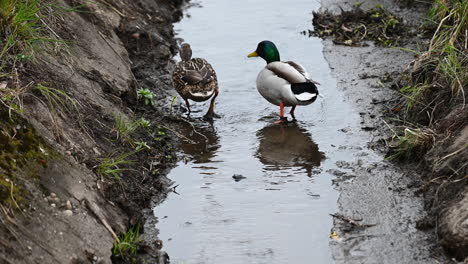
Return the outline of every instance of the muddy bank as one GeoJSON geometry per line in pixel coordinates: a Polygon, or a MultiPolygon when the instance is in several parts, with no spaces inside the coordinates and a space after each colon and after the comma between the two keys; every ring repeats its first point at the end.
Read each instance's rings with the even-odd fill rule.
{"type": "MultiPolygon", "coordinates": [[[[169,185],[165,175],[175,161],[174,138],[162,120],[178,108],[170,104],[170,64],[176,49],[172,24],[180,18],[182,1],[117,1],[97,3],[71,0],[55,2],[40,11],[46,28],[46,34],[58,40],[52,52],[49,48],[37,53],[35,59],[18,64],[12,63],[1,69],[16,72],[14,79],[5,74],[0,77],[2,102],[9,102],[6,92],[13,91],[21,103],[19,111],[10,105],[2,104],[0,120],[1,137],[0,184],[1,211],[0,216],[0,263],[110,263],[114,242],[120,240],[130,227],[138,227],[141,234],[146,216],[144,209],[149,207],[152,197],[163,197],[169,185]],[[156,105],[147,105],[136,95],[139,89],[148,89],[156,95],[156,105]]],[[[148,240],[142,249],[158,256],[158,245],[148,240]]],[[[123,253],[114,251],[113,262],[124,263],[134,257],[122,257],[123,253]]]]}
{"type": "MultiPolygon", "coordinates": [[[[339,85],[356,105],[362,116],[362,129],[370,131],[371,137],[368,147],[388,153],[389,147],[393,150],[385,157],[393,160],[392,164],[384,161],[361,170],[358,177],[350,184],[342,186],[339,204],[342,211],[348,218],[338,217],[334,225],[345,234],[343,240],[332,244],[339,262],[352,263],[370,259],[372,263],[393,263],[391,256],[403,263],[424,263],[451,262],[442,249],[441,244],[452,254],[462,260],[465,243],[462,238],[466,232],[461,219],[466,219],[464,191],[463,172],[466,162],[466,147],[461,143],[466,137],[466,112],[463,108],[462,97],[448,95],[450,88],[445,87],[428,97],[418,97],[417,107],[410,112],[407,104],[415,103],[401,95],[408,87],[408,78],[428,78],[436,81],[437,71],[417,66],[430,60],[425,53],[419,58],[404,50],[383,48],[381,38],[371,38],[373,42],[363,41],[364,37],[357,39],[348,34],[361,32],[362,27],[375,29],[364,21],[342,20],[343,26],[335,25],[335,37],[323,20],[333,16],[329,13],[314,21],[317,27],[331,37],[325,41],[324,53],[339,81],[339,85]],[[416,131],[418,140],[408,144],[408,132],[416,131]],[[377,224],[371,227],[365,227],[354,219],[361,219],[366,224],[377,224]],[[368,206],[377,200],[381,203],[376,207],[368,206]],[[391,142],[395,137],[399,139],[398,143],[391,142]],[[409,149],[402,150],[402,143],[409,149]],[[366,192],[360,192],[365,185],[366,192]],[[425,70],[425,75],[420,73],[425,70]]],[[[430,5],[413,4],[408,6],[392,1],[380,2],[357,2],[323,1],[323,8],[331,10],[334,14],[351,11],[360,13],[353,19],[360,19],[364,12],[369,12],[371,19],[384,15],[409,28],[396,36],[400,42],[397,46],[409,50],[417,50],[418,46],[427,48],[434,32],[420,31],[430,5]],[[356,10],[356,6],[360,6],[366,11],[356,10]],[[387,11],[377,12],[376,8],[387,11]]],[[[354,170],[359,170],[360,164],[354,164],[354,170]]],[[[388,27],[393,23],[383,19],[388,27]]],[[[364,36],[374,32],[365,32],[364,36]]]]}
{"type": "MultiPolygon", "coordinates": [[[[372,164],[362,162],[360,158],[342,164],[345,168],[349,168],[356,177],[351,181],[340,183],[338,187],[341,193],[338,202],[340,217],[334,217],[335,230],[339,238],[331,242],[336,263],[395,263],[396,259],[400,263],[438,263],[432,256],[434,235],[416,229],[416,221],[424,216],[423,199],[414,196],[416,189],[408,188],[414,180],[415,171],[400,169],[385,160],[383,152],[378,161],[372,164]]],[[[324,54],[338,83],[339,88],[344,91],[347,100],[353,102],[361,117],[361,129],[367,131],[369,138],[368,148],[383,150],[381,142],[392,135],[391,129],[385,125],[387,114],[400,97],[398,93],[390,88],[391,83],[384,79],[397,79],[399,75],[413,59],[413,55],[400,49],[389,49],[370,41],[364,41],[364,45],[337,45],[327,38],[324,42],[324,54]]],[[[415,26],[424,14],[425,7],[404,8],[399,6],[392,1],[367,1],[362,3],[361,9],[368,10],[378,5],[382,8],[400,16],[408,26],[415,26]]],[[[346,2],[338,1],[322,1],[322,11],[328,10],[334,13],[354,9],[357,1],[346,2]]],[[[419,39],[406,39],[405,48],[414,48],[419,39]]]]}

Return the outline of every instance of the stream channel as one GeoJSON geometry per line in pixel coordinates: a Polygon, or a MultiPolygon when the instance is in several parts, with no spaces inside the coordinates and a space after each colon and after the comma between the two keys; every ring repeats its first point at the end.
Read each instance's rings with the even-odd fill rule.
{"type": "Polygon", "coordinates": [[[337,89],[336,82],[322,53],[323,47],[320,39],[307,37],[300,32],[311,28],[312,11],[320,7],[319,1],[301,0],[239,0],[207,0],[199,2],[185,11],[184,19],[175,25],[178,37],[191,44],[194,57],[206,58],[217,72],[220,90],[215,111],[223,117],[210,124],[199,119],[208,108],[208,103],[193,103],[192,121],[195,127],[208,141],[204,147],[182,142],[182,158],[168,176],[177,186],[176,193],[170,193],[165,201],[154,209],[164,250],[169,254],[172,263],[334,263],[329,245],[333,219],[329,214],[336,212],[339,193],[332,182],[335,177],[332,172],[337,169],[337,163],[364,157],[369,162],[378,161],[379,156],[365,148],[370,136],[361,131],[359,113],[345,99],[343,93],[337,89]],[[284,125],[273,124],[278,118],[279,107],[269,104],[257,91],[255,82],[258,73],[265,65],[265,60],[258,58],[247,58],[247,54],[255,50],[258,42],[268,39],[274,42],[278,47],[282,60],[292,60],[302,64],[314,80],[320,83],[319,90],[322,96],[313,105],[299,106],[296,110],[297,122],[284,125]],[[232,175],[243,175],[244,179],[236,181],[232,175]]]}

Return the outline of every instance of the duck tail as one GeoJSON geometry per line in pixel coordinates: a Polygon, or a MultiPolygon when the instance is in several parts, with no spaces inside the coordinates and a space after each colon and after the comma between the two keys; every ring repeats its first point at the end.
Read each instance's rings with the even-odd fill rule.
{"type": "Polygon", "coordinates": [[[305,82],[303,83],[297,83],[291,84],[291,89],[294,95],[298,101],[311,101],[316,99],[319,94],[316,84],[312,82],[305,82]]]}

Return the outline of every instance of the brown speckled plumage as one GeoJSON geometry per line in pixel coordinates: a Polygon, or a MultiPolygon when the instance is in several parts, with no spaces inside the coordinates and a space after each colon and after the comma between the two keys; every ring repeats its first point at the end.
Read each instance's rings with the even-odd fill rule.
{"type": "Polygon", "coordinates": [[[175,67],[172,78],[174,88],[185,101],[190,115],[190,105],[188,101],[189,99],[198,102],[207,100],[213,96],[208,112],[205,117],[211,118],[216,115],[214,112],[214,102],[219,92],[218,89],[218,85],[216,73],[210,64],[204,58],[191,58],[192,54],[192,51],[189,44],[186,43],[182,44],[179,52],[182,59],[175,67]]]}
{"type": "Polygon", "coordinates": [[[172,76],[174,88],[185,99],[190,99],[194,101],[204,101],[209,99],[214,93],[214,91],[218,89],[217,77],[215,72],[211,65],[204,59],[200,58],[194,58],[187,61],[181,61],[176,66],[172,76]]]}

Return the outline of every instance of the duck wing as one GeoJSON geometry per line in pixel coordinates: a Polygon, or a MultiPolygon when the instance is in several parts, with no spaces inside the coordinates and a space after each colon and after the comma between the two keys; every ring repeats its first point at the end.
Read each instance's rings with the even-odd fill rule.
{"type": "Polygon", "coordinates": [[[308,74],[304,67],[301,65],[293,61],[287,61],[284,63],[286,63],[292,67],[308,80],[310,79],[308,74]]]}
{"type": "Polygon", "coordinates": [[[199,58],[195,58],[188,61],[180,62],[177,64],[173,74],[174,77],[185,84],[196,85],[204,85],[216,79],[216,74],[214,70],[208,62],[204,59],[199,58]]]}
{"type": "Polygon", "coordinates": [[[299,101],[303,102],[314,101],[318,95],[318,90],[316,84],[319,84],[310,79],[304,67],[297,63],[290,61],[285,62],[274,62],[270,63],[265,67],[279,77],[285,80],[290,84],[291,90],[295,98],[299,101]]]}
{"type": "Polygon", "coordinates": [[[181,79],[186,83],[192,85],[198,84],[199,83],[204,79],[202,75],[197,71],[193,70],[185,70],[185,74],[183,75],[181,79]]]}
{"type": "Polygon", "coordinates": [[[309,75],[305,69],[302,65],[297,63],[293,61],[286,61],[285,63],[289,64],[291,66],[306,78],[309,82],[314,82],[312,83],[316,84],[320,85],[321,84],[311,79],[309,75]]]}
{"type": "Polygon", "coordinates": [[[210,64],[204,59],[200,58],[195,58],[191,60],[193,61],[197,71],[200,75],[202,77],[201,82],[203,84],[207,84],[213,81],[216,81],[216,74],[214,70],[210,64]]]}
{"type": "MultiPolygon", "coordinates": [[[[292,65],[287,62],[272,62],[270,63],[265,67],[279,77],[285,80],[290,84],[295,83],[300,83],[307,82],[308,80],[304,74],[302,74],[300,70],[296,69],[296,67],[292,65]]],[[[306,71],[301,67],[304,72],[306,71]]],[[[298,66],[300,65],[296,64],[294,65],[298,66]]]]}

